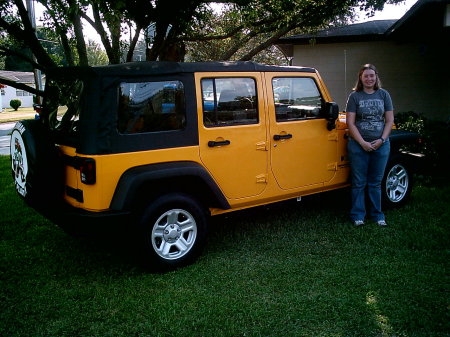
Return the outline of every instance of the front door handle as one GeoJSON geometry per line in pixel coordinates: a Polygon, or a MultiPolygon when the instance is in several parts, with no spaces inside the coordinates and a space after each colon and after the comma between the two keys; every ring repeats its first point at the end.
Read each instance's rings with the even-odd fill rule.
{"type": "Polygon", "coordinates": [[[273,138],[276,142],[277,141],[283,139],[288,139],[292,138],[292,134],[286,134],[284,135],[274,135],[273,138]]]}
{"type": "Polygon", "coordinates": [[[229,140],[225,140],[223,141],[209,141],[208,143],[208,147],[212,147],[221,146],[230,145],[231,142],[229,140]]]}

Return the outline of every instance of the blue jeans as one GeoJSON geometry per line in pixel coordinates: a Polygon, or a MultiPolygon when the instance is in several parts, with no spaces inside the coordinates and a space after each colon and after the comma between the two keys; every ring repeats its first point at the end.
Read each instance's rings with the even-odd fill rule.
{"type": "Polygon", "coordinates": [[[374,151],[368,152],[363,149],[357,142],[350,138],[348,144],[348,152],[351,168],[351,189],[352,205],[350,215],[352,221],[359,220],[364,220],[366,216],[366,192],[367,190],[369,215],[374,221],[385,220],[385,217],[381,209],[381,184],[389,156],[390,148],[390,144],[387,140],[381,147],[374,151]]]}

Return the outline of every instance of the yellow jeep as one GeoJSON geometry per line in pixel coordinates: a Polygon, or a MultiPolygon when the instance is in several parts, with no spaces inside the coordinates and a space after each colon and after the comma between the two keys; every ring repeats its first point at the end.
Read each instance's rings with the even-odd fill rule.
{"type": "MultiPolygon", "coordinates": [[[[339,113],[317,71],[312,68],[262,65],[250,62],[198,63],[139,62],[112,66],[58,69],[48,72],[43,106],[40,119],[21,121],[15,127],[11,136],[12,170],[17,191],[29,204],[63,227],[93,226],[113,220],[123,225],[127,231],[136,230],[146,258],[155,268],[171,269],[190,263],[199,255],[205,243],[208,216],[215,215],[348,186],[350,169],[346,153],[347,133],[345,119],[339,113]]],[[[411,190],[410,175],[407,164],[399,148],[406,138],[415,139],[416,135],[393,132],[391,158],[383,184],[385,202],[393,205],[405,202],[411,190]]]]}

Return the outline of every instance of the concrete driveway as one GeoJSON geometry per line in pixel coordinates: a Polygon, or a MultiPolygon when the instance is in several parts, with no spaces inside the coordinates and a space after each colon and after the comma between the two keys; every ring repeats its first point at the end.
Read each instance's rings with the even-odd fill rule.
{"type": "Polygon", "coordinates": [[[13,123],[0,123],[0,155],[10,155],[10,133],[15,124],[15,122],[11,122],[13,123]]]}

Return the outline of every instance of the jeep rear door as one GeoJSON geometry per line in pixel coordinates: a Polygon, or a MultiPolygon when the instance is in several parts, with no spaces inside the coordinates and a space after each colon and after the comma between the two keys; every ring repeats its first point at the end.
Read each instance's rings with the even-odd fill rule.
{"type": "Polygon", "coordinates": [[[245,72],[233,73],[196,73],[196,82],[198,115],[200,156],[203,163],[224,193],[228,199],[238,199],[257,195],[263,192],[267,184],[267,169],[268,161],[266,119],[264,112],[265,106],[260,73],[245,72]]]}
{"type": "Polygon", "coordinates": [[[329,131],[327,127],[327,122],[323,115],[324,103],[330,100],[325,88],[320,87],[320,79],[313,73],[265,73],[265,80],[267,91],[271,146],[270,157],[272,171],[279,186],[284,190],[300,188],[313,189],[321,186],[332,179],[335,175],[337,167],[337,134],[335,130],[329,131]]]}

